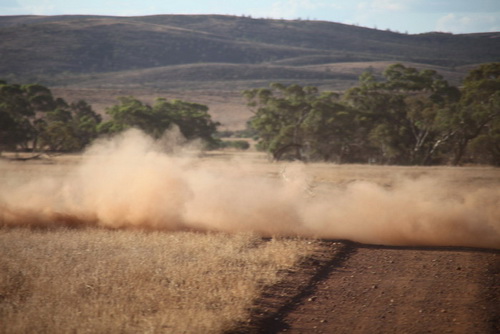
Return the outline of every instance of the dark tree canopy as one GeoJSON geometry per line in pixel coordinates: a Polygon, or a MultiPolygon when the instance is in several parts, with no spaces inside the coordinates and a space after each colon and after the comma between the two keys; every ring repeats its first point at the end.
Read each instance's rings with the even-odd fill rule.
{"type": "Polygon", "coordinates": [[[160,97],[153,106],[146,104],[131,96],[119,98],[120,104],[111,107],[107,109],[106,113],[111,116],[111,120],[101,123],[98,130],[101,134],[110,134],[120,132],[126,129],[134,127],[140,129],[155,138],[160,138],[164,132],[173,126],[177,126],[184,137],[189,140],[196,139],[202,139],[209,147],[213,147],[217,144],[214,135],[219,123],[212,121],[208,109],[205,105],[177,100],[167,100],[160,97]]]}
{"type": "MultiPolygon", "coordinates": [[[[275,160],[290,159],[332,161],[340,163],[371,163],[412,165],[478,163],[500,164],[500,62],[481,65],[471,70],[459,88],[452,86],[435,70],[420,70],[400,64],[390,65],[379,79],[370,72],[362,73],[358,85],[343,93],[323,92],[317,88],[273,83],[269,87],[252,89],[243,92],[254,115],[249,121],[248,133],[257,136],[259,149],[268,151],[275,160]]],[[[113,134],[133,127],[141,130],[155,138],[160,138],[167,129],[177,128],[186,140],[201,139],[208,148],[225,147],[216,137],[218,123],[212,120],[207,106],[196,103],[158,98],[152,106],[130,96],[119,98],[119,103],[105,110],[110,118],[105,123],[86,101],[68,103],[63,99],[54,97],[49,88],[38,84],[19,85],[0,80],[0,150],[56,151],[64,152],[81,150],[99,136],[113,134]]],[[[247,147],[248,142],[228,143],[226,147],[247,147]]]]}
{"type": "Polygon", "coordinates": [[[176,127],[187,140],[202,139],[208,148],[214,148],[219,144],[214,135],[219,123],[212,121],[207,106],[179,100],[167,100],[160,97],[152,107],[131,96],[118,98],[120,103],[107,109],[107,113],[112,119],[102,123],[102,117],[93,110],[91,105],[82,100],[68,104],[64,99],[53,97],[51,91],[46,87],[38,84],[20,85],[0,81],[0,150],[19,150],[40,151],[44,150],[64,152],[73,151],[80,151],[100,135],[113,134],[132,127],[138,128],[155,138],[159,138],[169,128],[176,127]]]}
{"type": "Polygon", "coordinates": [[[359,85],[340,95],[329,92],[319,92],[316,87],[303,87],[296,85],[271,84],[269,88],[246,90],[244,94],[253,113],[251,124],[258,134],[259,142],[258,147],[271,153],[274,159],[323,160],[341,162],[364,162],[390,164],[410,164],[461,163],[471,141],[477,140],[473,143],[476,156],[468,159],[484,159],[485,154],[490,155],[489,161],[495,163],[500,157],[499,129],[500,63],[483,65],[471,71],[465,79],[461,89],[450,85],[434,70],[419,70],[399,64],[390,65],[384,72],[382,80],[377,80],[371,72],[361,75],[359,85]]]}
{"type": "Polygon", "coordinates": [[[82,149],[98,136],[96,128],[101,119],[84,100],[69,104],[61,98],[54,98],[51,92],[47,87],[37,84],[20,85],[7,83],[3,80],[0,84],[0,149],[38,151],[42,150],[59,151],[77,151],[82,149]]]}

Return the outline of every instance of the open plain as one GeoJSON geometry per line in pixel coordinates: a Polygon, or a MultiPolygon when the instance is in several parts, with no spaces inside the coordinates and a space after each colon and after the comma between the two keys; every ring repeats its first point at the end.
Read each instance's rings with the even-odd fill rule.
{"type": "MultiPolygon", "coordinates": [[[[486,167],[419,167],[278,163],[270,163],[263,154],[255,152],[240,153],[224,151],[205,153],[182,161],[183,168],[196,170],[194,174],[175,174],[181,180],[186,179],[194,196],[188,197],[183,224],[165,226],[144,221],[155,217],[109,203],[137,218],[103,215],[98,206],[83,195],[67,198],[68,191],[84,193],[102,188],[88,187],[73,180],[89,169],[88,158],[97,155],[94,151],[83,156],[61,156],[22,161],[8,155],[0,163],[0,202],[2,206],[0,237],[0,333],[104,332],[199,333],[428,333],[495,333],[499,332],[500,241],[498,237],[500,169],[486,167]],[[96,210],[94,219],[74,208],[74,203],[80,203],[87,211],[96,210]],[[202,190],[212,194],[212,198],[196,199],[202,190]],[[206,181],[201,186],[192,182],[193,175],[206,181]],[[301,208],[292,215],[287,213],[292,205],[301,208]],[[34,209],[45,218],[37,220],[33,213],[34,209]],[[218,171],[225,175],[222,179],[212,176],[218,171]],[[243,208],[264,213],[256,216],[243,208]],[[126,219],[128,223],[117,223],[114,219],[126,219]],[[104,225],[96,217],[110,220],[104,225]],[[61,188],[65,196],[55,195],[61,188]]],[[[106,184],[112,176],[103,160],[98,160],[93,180],[84,174],[86,182],[114,185],[109,199],[94,192],[88,196],[105,201],[118,197],[130,206],[142,205],[162,192],[172,192],[172,188],[138,186],[132,181],[106,184]]],[[[150,186],[157,185],[138,175],[141,168],[162,185],[173,185],[162,181],[163,161],[153,159],[152,163],[161,166],[158,173],[148,165],[126,164],[126,170],[150,186]]],[[[148,160],[152,153],[142,156],[134,150],[134,159],[148,160]]],[[[157,209],[145,206],[151,213],[157,209]]]]}

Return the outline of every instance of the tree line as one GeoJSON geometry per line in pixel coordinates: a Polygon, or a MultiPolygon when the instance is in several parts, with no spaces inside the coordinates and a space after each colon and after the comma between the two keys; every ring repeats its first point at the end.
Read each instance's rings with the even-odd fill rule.
{"type": "Polygon", "coordinates": [[[119,98],[119,103],[105,110],[109,119],[104,121],[100,115],[96,113],[88,103],[82,100],[75,103],[67,103],[63,98],[55,98],[48,87],[37,84],[18,85],[0,81],[0,151],[5,150],[68,152],[80,151],[99,136],[111,135],[133,127],[138,128],[155,138],[159,138],[166,130],[175,126],[187,140],[200,139],[207,148],[216,148],[219,142],[215,136],[219,123],[213,121],[205,105],[178,100],[157,99],[153,107],[131,96],[119,98]]]}
{"type": "MultiPolygon", "coordinates": [[[[341,94],[336,92],[322,92],[316,87],[306,87],[273,83],[269,87],[252,89],[243,92],[254,115],[250,120],[248,129],[240,132],[258,139],[257,148],[269,152],[274,160],[290,159],[308,161],[331,161],[339,163],[367,163],[413,165],[454,164],[473,162],[500,165],[500,62],[482,65],[470,71],[460,87],[451,86],[438,72],[429,69],[419,70],[399,64],[390,65],[379,79],[370,71],[361,75],[358,85],[341,94]]],[[[47,151],[67,152],[80,151],[98,137],[111,135],[133,127],[138,128],[155,138],[161,137],[165,130],[176,127],[187,140],[200,139],[208,149],[228,147],[247,150],[248,142],[224,142],[217,138],[224,136],[216,130],[220,124],[212,120],[207,106],[196,103],[158,98],[152,106],[132,96],[120,97],[117,104],[106,109],[105,120],[84,100],[73,103],[54,97],[49,88],[38,84],[18,85],[0,81],[0,150],[47,151]]]]}
{"type": "Polygon", "coordinates": [[[269,152],[275,160],[292,159],[307,161],[333,161],[339,163],[367,163],[413,165],[450,164],[458,165],[464,162],[476,162],[500,165],[500,62],[482,65],[470,71],[460,87],[452,86],[434,70],[419,70],[399,64],[390,65],[379,79],[370,72],[362,73],[358,85],[341,94],[333,92],[320,92],[318,88],[274,83],[268,87],[246,90],[244,94],[254,115],[249,122],[250,127],[256,131],[259,149],[269,152]]]}
{"type": "Polygon", "coordinates": [[[0,150],[14,150],[35,151],[43,148],[54,151],[72,151],[81,149],[97,137],[97,125],[102,121],[101,116],[94,112],[89,104],[84,101],[69,104],[61,98],[54,98],[51,92],[47,87],[37,84],[20,85],[16,84],[9,84],[4,81],[0,81],[0,150]]]}

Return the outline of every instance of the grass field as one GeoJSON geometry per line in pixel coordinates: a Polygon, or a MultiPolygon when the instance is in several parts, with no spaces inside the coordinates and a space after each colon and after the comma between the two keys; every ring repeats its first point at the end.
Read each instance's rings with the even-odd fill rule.
{"type": "Polygon", "coordinates": [[[247,319],[252,303],[258,296],[263,287],[278,282],[284,269],[289,269],[316,246],[313,242],[295,239],[274,239],[267,241],[249,233],[235,235],[183,232],[172,233],[129,231],[113,231],[92,228],[80,230],[60,229],[52,230],[0,229],[0,333],[160,333],[219,333],[247,319]]]}
{"type": "MultiPolygon", "coordinates": [[[[422,243],[429,237],[428,244],[458,244],[480,246],[485,239],[484,247],[500,247],[498,225],[483,223],[481,219],[498,221],[500,170],[488,167],[412,167],[352,165],[270,163],[263,154],[255,152],[238,153],[221,151],[208,153],[182,164],[184,169],[196,169],[195,177],[206,180],[201,187],[192,182],[192,174],[176,174],[180,179],[185,178],[195,194],[207,190],[212,195],[199,202],[195,197],[187,207],[195,205],[204,209],[187,215],[193,221],[207,219],[211,224],[187,225],[183,228],[163,230],[156,225],[105,225],[71,228],[48,224],[26,227],[31,224],[8,224],[8,213],[0,213],[0,221],[4,225],[0,230],[0,333],[104,332],[109,333],[220,333],[248,320],[253,304],[263,290],[281,280],[287,271],[293,270],[320,246],[318,241],[310,236],[329,238],[351,236],[372,242],[396,241],[403,244],[422,243]],[[314,218],[322,223],[295,229],[306,233],[287,233],[286,226],[295,224],[295,214],[303,214],[304,223],[314,218]],[[427,178],[440,179],[439,185],[426,192],[422,186],[410,191],[408,187],[397,188],[401,181],[428,186],[427,178]],[[436,227],[435,234],[420,234],[413,240],[407,236],[417,232],[417,222],[429,230],[433,226],[420,216],[426,214],[436,227]],[[265,239],[259,235],[265,224],[279,227],[265,239]],[[326,220],[334,218],[353,228],[328,227],[326,220]],[[206,175],[222,171],[224,182],[218,177],[214,187],[206,175]],[[452,194],[452,200],[441,198],[443,186],[452,194]],[[290,179],[293,186],[281,188],[282,178],[290,179]],[[480,197],[469,198],[464,195],[482,190],[480,197]],[[419,207],[417,211],[401,205],[409,202],[419,207]],[[412,221],[414,215],[420,217],[407,226],[400,217],[412,221]],[[236,206],[236,196],[245,200],[241,207],[236,206]],[[476,220],[458,218],[476,213],[476,220]],[[382,210],[394,212],[395,218],[386,213],[379,217],[382,210]],[[202,232],[188,231],[192,227],[201,227],[202,232]],[[288,216],[294,206],[302,209],[288,216]],[[261,211],[259,215],[247,217],[252,211],[261,211]],[[393,230],[398,230],[398,239],[394,239],[393,230]],[[256,188],[250,188],[249,184],[261,184],[256,188]],[[430,208],[429,199],[437,202],[430,208]],[[360,226],[359,219],[369,223],[360,226]],[[471,227],[472,222],[479,224],[477,228],[471,227]],[[228,220],[219,224],[218,218],[228,220]]],[[[80,173],[74,170],[85,159],[80,156],[60,156],[40,160],[0,162],[0,204],[11,203],[26,180],[47,177],[51,180],[64,179],[80,173]]],[[[137,168],[147,168],[151,176],[160,175],[149,165],[135,165],[129,162],[126,170],[137,176],[137,168]]],[[[127,188],[116,188],[110,197],[118,197],[130,189],[138,189],[133,181],[127,181],[127,188]]],[[[108,179],[99,179],[99,173],[112,177],[100,160],[94,177],[104,184],[108,179]]],[[[134,152],[134,161],[149,160],[151,152],[143,157],[134,152]]],[[[162,167],[162,159],[152,161],[162,167]]],[[[40,215],[48,208],[40,206],[40,215]]],[[[47,192],[42,197],[51,197],[53,193],[47,192]]],[[[35,204],[21,203],[27,207],[35,204]]]]}
{"type": "MultiPolygon", "coordinates": [[[[104,229],[93,227],[84,228],[50,227],[22,228],[13,226],[0,228],[0,332],[5,333],[118,333],[220,333],[248,320],[254,302],[264,288],[279,281],[285,273],[295,267],[317,247],[317,241],[298,238],[278,238],[264,239],[253,233],[239,233],[235,234],[177,231],[172,233],[157,231],[104,229]]],[[[74,173],[73,169],[81,160],[81,156],[54,157],[28,161],[13,161],[0,163],[0,183],[5,186],[18,186],[26,181],[46,177],[63,178],[74,173]]],[[[206,157],[207,162],[218,158],[206,157]]]]}

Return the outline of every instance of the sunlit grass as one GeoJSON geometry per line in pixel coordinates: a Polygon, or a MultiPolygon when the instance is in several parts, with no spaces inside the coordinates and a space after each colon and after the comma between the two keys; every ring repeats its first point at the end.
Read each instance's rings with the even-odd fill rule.
{"type": "MultiPolygon", "coordinates": [[[[94,228],[70,229],[62,228],[44,229],[10,228],[0,228],[0,333],[161,333],[220,333],[248,320],[252,306],[265,287],[272,285],[284,277],[284,272],[294,267],[320,247],[318,242],[312,240],[288,238],[263,239],[253,234],[237,234],[181,232],[147,232],[139,230],[115,230],[94,228]]],[[[424,175],[447,181],[447,186],[459,185],[461,191],[478,187],[498,187],[500,169],[487,167],[416,167],[316,164],[305,164],[303,168],[317,197],[333,188],[341,189],[354,181],[366,180],[389,188],[400,178],[418,179],[424,175]]],[[[72,167],[80,160],[80,156],[61,156],[26,162],[1,162],[0,167],[0,187],[48,175],[52,177],[72,173],[72,167]]],[[[270,163],[262,153],[211,152],[192,163],[217,170],[233,159],[241,175],[277,178],[288,163],[270,163]]]]}
{"type": "Polygon", "coordinates": [[[65,229],[49,230],[1,229],[0,237],[0,332],[33,333],[77,332],[102,333],[120,332],[131,333],[159,332],[182,333],[215,333],[230,328],[238,322],[247,320],[252,303],[259,295],[263,287],[279,281],[282,271],[295,265],[317,246],[314,242],[296,239],[272,239],[267,241],[250,234],[229,235],[218,233],[203,234],[190,232],[168,233],[94,229],[73,230],[65,229]]]}

